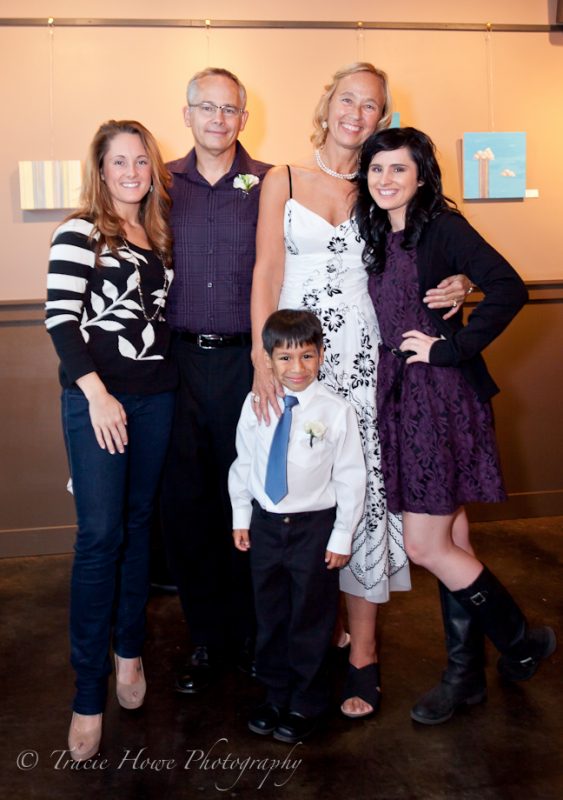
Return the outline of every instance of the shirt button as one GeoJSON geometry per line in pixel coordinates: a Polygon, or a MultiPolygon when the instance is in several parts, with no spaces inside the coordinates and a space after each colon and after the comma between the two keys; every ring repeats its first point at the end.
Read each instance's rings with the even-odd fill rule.
{"type": "Polygon", "coordinates": [[[212,288],[213,287],[213,283],[212,282],[208,282],[207,285],[208,288],[212,288]]]}
{"type": "Polygon", "coordinates": [[[289,516],[285,516],[287,517],[284,517],[283,522],[286,524],[290,523],[291,519],[289,516]]]}

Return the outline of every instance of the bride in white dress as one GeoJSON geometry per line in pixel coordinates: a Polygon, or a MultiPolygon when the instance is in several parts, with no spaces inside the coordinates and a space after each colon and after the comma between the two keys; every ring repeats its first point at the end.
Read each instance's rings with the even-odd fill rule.
{"type": "MultiPolygon", "coordinates": [[[[268,424],[275,392],[282,393],[281,387],[275,385],[263,357],[261,330],[268,315],[278,308],[307,308],[319,316],[325,336],[325,361],[320,375],[326,386],[346,398],[356,409],[368,474],[365,512],[354,536],[350,561],[341,572],[340,585],[346,597],[351,639],[350,668],[341,712],[350,717],[368,716],[379,707],[379,676],[375,632],[377,604],[388,600],[390,590],[410,590],[408,563],[403,544],[400,517],[387,513],[380,463],[379,441],[376,424],[375,386],[380,335],[374,310],[367,291],[367,276],[361,258],[363,243],[350,216],[355,196],[354,178],[361,145],[375,131],[390,124],[391,104],[386,74],[367,63],[357,63],[338,72],[322,96],[315,114],[315,155],[300,165],[274,167],[266,176],[261,193],[252,297],[253,357],[255,376],[256,411],[268,424]]],[[[447,307],[464,294],[458,281],[433,291],[433,307],[447,307]]]]}
{"type": "Polygon", "coordinates": [[[364,514],[354,536],[352,555],[348,564],[341,572],[341,590],[377,603],[388,601],[390,589],[410,589],[407,560],[403,547],[400,517],[387,513],[380,467],[379,439],[376,427],[375,386],[378,355],[379,333],[374,309],[367,291],[367,274],[361,260],[363,244],[352,220],[347,219],[336,226],[292,197],[292,173],[288,167],[289,197],[285,205],[285,256],[284,277],[278,304],[280,308],[307,308],[320,318],[325,336],[325,361],[321,370],[321,378],[327,387],[341,395],[353,405],[357,415],[368,475],[364,514]]]}

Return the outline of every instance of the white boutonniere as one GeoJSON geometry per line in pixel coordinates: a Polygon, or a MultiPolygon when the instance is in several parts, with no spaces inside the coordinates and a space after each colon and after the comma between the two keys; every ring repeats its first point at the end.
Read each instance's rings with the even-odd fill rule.
{"type": "Polygon", "coordinates": [[[326,432],[327,428],[321,421],[306,421],[304,427],[305,433],[309,435],[310,439],[309,441],[310,447],[313,447],[313,443],[315,439],[322,440],[326,432]]]}
{"type": "Polygon", "coordinates": [[[258,176],[251,174],[238,174],[233,181],[233,187],[242,191],[245,198],[253,187],[259,184],[260,180],[258,176]]]}

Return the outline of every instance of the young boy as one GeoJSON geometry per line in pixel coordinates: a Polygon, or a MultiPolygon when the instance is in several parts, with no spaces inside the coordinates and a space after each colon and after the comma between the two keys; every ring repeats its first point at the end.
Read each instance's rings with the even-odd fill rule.
{"type": "Polygon", "coordinates": [[[323,361],[322,328],[316,315],[304,310],[278,310],[267,319],[261,336],[274,376],[284,388],[285,397],[278,400],[283,413],[276,424],[259,423],[252,407],[252,395],[246,398],[237,429],[237,457],[229,473],[229,489],[233,511],[234,544],[241,551],[249,550],[257,619],[256,664],[258,678],[267,687],[266,701],[251,715],[247,726],[255,733],[293,744],[312,734],[328,707],[329,689],[325,663],[338,609],[338,571],[349,559],[353,532],[361,517],[365,495],[366,471],[354,408],[318,381],[318,370],[323,361]]]}

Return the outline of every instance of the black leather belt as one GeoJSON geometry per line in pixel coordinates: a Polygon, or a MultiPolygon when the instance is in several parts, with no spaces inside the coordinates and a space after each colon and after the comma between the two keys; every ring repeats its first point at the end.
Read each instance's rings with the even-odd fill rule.
{"type": "Polygon", "coordinates": [[[406,367],[406,359],[415,354],[415,352],[410,350],[403,351],[398,348],[392,348],[381,342],[379,346],[381,350],[389,352],[398,360],[398,367],[391,386],[396,403],[400,401],[405,367],[406,367]]]}
{"type": "Polygon", "coordinates": [[[177,331],[176,336],[181,340],[194,344],[203,349],[215,349],[236,346],[246,346],[252,344],[252,338],[250,333],[244,333],[228,335],[214,334],[197,334],[186,331],[177,331]]]}
{"type": "Polygon", "coordinates": [[[398,348],[392,348],[381,342],[381,348],[393,354],[397,358],[403,360],[403,361],[410,357],[410,356],[415,355],[415,351],[407,350],[401,350],[398,348]]]}

